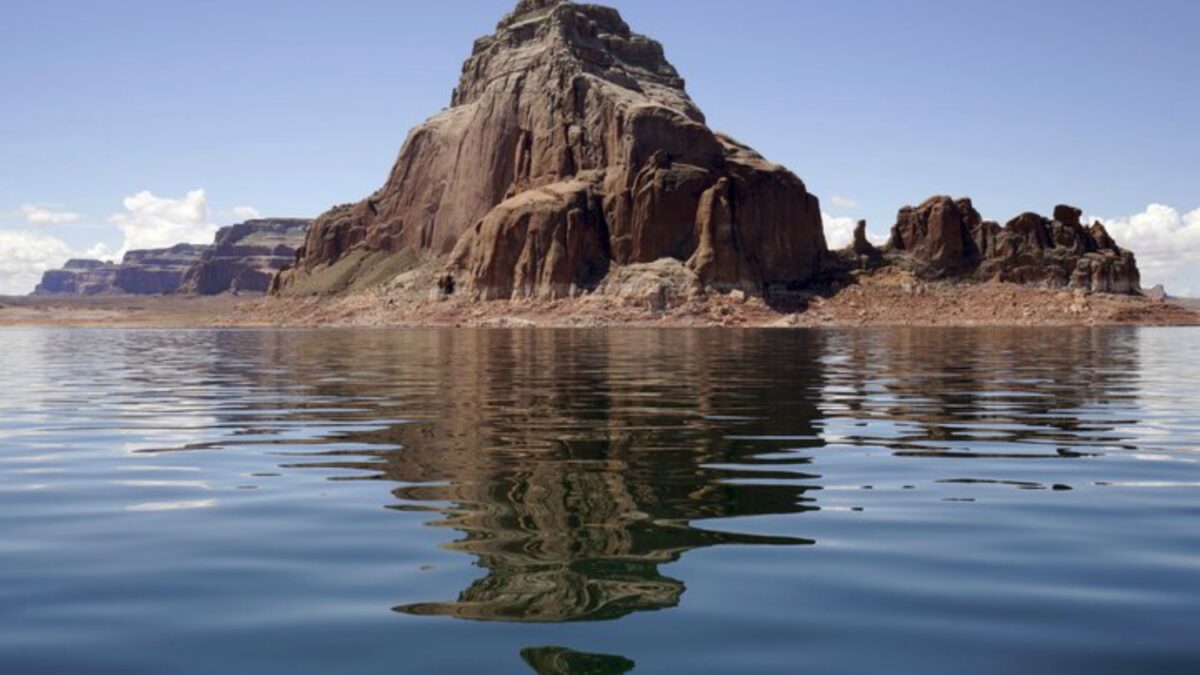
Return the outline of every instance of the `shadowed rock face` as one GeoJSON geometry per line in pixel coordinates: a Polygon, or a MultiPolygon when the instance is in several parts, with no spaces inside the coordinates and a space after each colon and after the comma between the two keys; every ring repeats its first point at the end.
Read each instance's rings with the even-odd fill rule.
{"type": "Polygon", "coordinates": [[[92,260],[70,260],[63,269],[45,272],[42,283],[34,290],[34,295],[88,295],[121,294],[148,295],[173,293],[178,290],[185,274],[201,257],[209,246],[182,244],[166,249],[140,250],[128,252],[120,264],[92,260]]]}
{"type": "Polygon", "coordinates": [[[1082,211],[1064,204],[1055,208],[1053,220],[1034,213],[1022,214],[1003,226],[982,219],[969,200],[937,196],[916,207],[906,207],[900,210],[888,247],[890,254],[903,256],[926,276],[936,278],[963,278],[984,281],[992,280],[1098,292],[1130,294],[1140,292],[1140,275],[1134,254],[1119,247],[1099,222],[1087,228],[1081,224],[1082,211]]]}
{"type": "Polygon", "coordinates": [[[186,272],[180,288],[180,292],[205,295],[214,295],[227,292],[266,292],[276,272],[293,263],[296,251],[302,244],[312,221],[304,219],[257,219],[218,230],[213,247],[204,253],[200,261],[186,272]]]}
{"type": "Polygon", "coordinates": [[[705,285],[728,288],[802,284],[813,277],[826,250],[818,202],[796,176],[729,138],[711,131],[657,42],[632,32],[614,9],[559,0],[522,0],[491,36],[477,40],[452,97],[452,107],[411,131],[386,185],[366,200],[330,211],[313,223],[295,269],[282,275],[279,286],[285,290],[296,277],[313,274],[357,251],[424,251],[452,255],[447,272],[455,287],[483,298],[558,297],[592,289],[611,265],[645,263],[668,257],[687,262],[705,285]]]}

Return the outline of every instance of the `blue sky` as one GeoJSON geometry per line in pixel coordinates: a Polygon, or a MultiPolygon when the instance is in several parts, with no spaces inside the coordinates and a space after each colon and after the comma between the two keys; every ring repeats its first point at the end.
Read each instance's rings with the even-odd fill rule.
{"type": "MultiPolygon", "coordinates": [[[[899,207],[941,193],[972,196],[986,217],[1003,221],[1027,209],[1046,213],[1063,201],[1106,219],[1143,260],[1146,282],[1168,282],[1170,291],[1200,290],[1200,2],[865,0],[609,0],[636,30],[660,39],[711,123],[794,170],[822,200],[834,238],[843,236],[851,218],[867,218],[875,235],[885,235],[899,207]]],[[[474,38],[487,33],[516,0],[443,0],[435,3],[394,0],[214,0],[183,3],[157,0],[2,0],[6,28],[0,56],[0,292],[24,291],[39,268],[67,254],[109,254],[170,239],[207,236],[212,228],[253,214],[313,216],[332,205],[361,198],[382,184],[408,129],[444,107],[474,38]]]]}

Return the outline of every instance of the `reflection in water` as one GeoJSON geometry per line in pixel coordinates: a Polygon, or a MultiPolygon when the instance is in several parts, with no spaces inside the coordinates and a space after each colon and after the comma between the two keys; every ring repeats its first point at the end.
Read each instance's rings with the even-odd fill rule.
{"type": "Polygon", "coordinates": [[[847,672],[985,672],[1058,666],[1069,672],[1194,672],[1200,603],[1195,518],[1200,462],[1195,376],[1200,349],[1187,331],[1082,329],[922,331],[9,331],[0,354],[0,672],[498,672],[589,673],[650,672],[788,672],[801,662],[847,672]]]}
{"type": "MultiPolygon", "coordinates": [[[[685,589],[683,581],[662,574],[658,568],[692,549],[725,544],[811,544],[807,539],[740,534],[697,526],[693,521],[799,512],[816,508],[807,493],[815,476],[799,471],[810,459],[798,453],[766,459],[761,448],[724,439],[728,423],[707,422],[705,414],[736,412],[765,396],[778,400],[802,436],[815,440],[816,401],[806,393],[819,390],[811,358],[790,358],[795,377],[776,382],[774,391],[758,391],[752,382],[729,388],[722,379],[728,356],[748,347],[745,335],[718,342],[683,333],[645,334],[637,341],[622,341],[607,333],[485,333],[474,336],[463,351],[451,344],[455,367],[444,371],[452,380],[443,383],[447,408],[422,415],[436,423],[392,426],[385,431],[346,435],[345,442],[403,448],[377,454],[372,462],[331,460],[304,466],[367,470],[374,477],[405,484],[394,491],[398,510],[438,510],[446,516],[433,524],[457,530],[463,536],[448,547],[475,556],[487,573],[452,600],[398,606],[400,612],[481,620],[547,622],[614,619],[636,611],[675,607],[685,589]],[[644,363],[678,360],[670,371],[646,372],[644,363]],[[678,352],[678,340],[696,340],[695,349],[678,352]]],[[[808,337],[794,342],[788,351],[795,357],[814,347],[808,337]]]]}
{"type": "Polygon", "coordinates": [[[898,456],[921,457],[1018,459],[1067,459],[1094,456],[1110,449],[1131,450],[1133,434],[1117,430],[1139,423],[1138,335],[1137,331],[1066,329],[1062,330],[970,330],[861,332],[845,334],[826,354],[828,384],[823,410],[828,416],[888,424],[860,424],[839,440],[857,445],[878,445],[889,448],[898,456]]]}
{"type": "Polygon", "coordinates": [[[520,657],[539,675],[622,675],[633,670],[636,664],[631,660],[618,656],[582,653],[559,647],[544,647],[523,649],[520,657]]]}
{"type": "MultiPolygon", "coordinates": [[[[899,457],[1080,459],[1123,447],[1137,393],[1137,333],[1116,331],[895,331],[874,332],[720,331],[434,331],[312,333],[218,333],[186,369],[154,352],[177,356],[179,334],[163,333],[148,349],[145,341],[107,358],[130,383],[135,401],[108,401],[127,414],[144,405],[147,418],[163,419],[144,391],[163,397],[181,387],[220,388],[220,397],[191,396],[174,414],[203,424],[164,425],[156,442],[129,449],[137,453],[268,445],[290,458],[286,468],[335,470],[333,479],[395,482],[393,510],[440,513],[432,524],[458,533],[448,548],[473,556],[486,573],[456,597],[398,606],[397,612],[490,621],[549,622],[614,619],[639,611],[675,607],[686,589],[683,581],[661,573],[660,567],[695,549],[728,544],[803,545],[811,539],[737,533],[725,519],[812,512],[822,481],[813,456],[832,447],[881,446],[899,457]],[[1104,416],[1079,413],[1104,405],[1104,416]]],[[[942,475],[941,484],[1043,487],[1038,482],[942,475]]],[[[576,657],[538,651],[528,662],[552,663],[576,657]]],[[[214,506],[217,502],[179,501],[174,508],[214,506]]],[[[133,509],[166,508],[167,502],[144,502],[133,509]]]]}
{"type": "MultiPolygon", "coordinates": [[[[302,467],[364,471],[372,479],[396,482],[397,511],[435,511],[445,515],[431,524],[461,533],[448,548],[475,556],[486,574],[452,599],[397,606],[397,612],[478,620],[540,622],[613,619],[637,611],[676,607],[686,586],[658,569],[690,550],[722,544],[808,545],[809,539],[742,534],[696,523],[738,517],[797,513],[818,508],[813,495],[820,482],[805,451],[834,442],[890,447],[897,456],[964,458],[1080,458],[1116,442],[1111,415],[1101,422],[1087,420],[1074,411],[1102,400],[1113,409],[1135,396],[1133,334],[1083,331],[1033,335],[1069,357],[1031,363],[1028,334],[963,331],[827,333],[711,332],[524,332],[418,333],[420,344],[373,362],[397,372],[379,374],[379,388],[364,387],[363,362],[308,355],[306,360],[342,366],[324,369],[313,383],[312,401],[343,401],[400,398],[395,416],[418,421],[335,434],[349,450],[317,451],[302,467]],[[837,435],[840,420],[855,424],[852,433],[837,435]]],[[[351,353],[379,354],[395,343],[380,335],[364,335],[351,353]]]]}

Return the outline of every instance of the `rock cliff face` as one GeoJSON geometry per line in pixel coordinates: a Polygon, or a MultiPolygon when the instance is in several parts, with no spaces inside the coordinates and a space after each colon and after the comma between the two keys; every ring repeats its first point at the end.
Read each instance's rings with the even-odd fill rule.
{"type": "Polygon", "coordinates": [[[303,219],[259,219],[223,228],[217,232],[214,245],[202,255],[201,259],[185,273],[179,291],[185,293],[205,295],[214,295],[227,292],[265,292],[269,289],[272,279],[277,272],[293,263],[296,251],[302,245],[312,220],[303,219]]]}
{"type": "Polygon", "coordinates": [[[416,251],[451,255],[443,287],[485,298],[560,297],[593,289],[612,267],[672,258],[686,263],[704,285],[725,289],[804,285],[818,272],[826,247],[818,202],[796,176],[729,138],[711,131],[657,42],[632,32],[614,9],[559,0],[524,0],[499,23],[495,34],[477,41],[447,110],[412,130],[384,187],[364,201],[332,210],[315,221],[298,256],[296,269],[282,274],[277,287],[285,291],[298,278],[316,274],[357,253],[416,251]]]}
{"type": "Polygon", "coordinates": [[[1087,228],[1081,222],[1082,211],[1074,207],[1062,205],[1056,207],[1052,219],[1033,213],[1022,214],[1002,227],[995,222],[983,221],[969,199],[954,200],[945,196],[936,196],[915,207],[900,209],[887,252],[907,261],[926,277],[971,279],[979,281],[1000,281],[1110,293],[1132,294],[1140,291],[1140,275],[1134,254],[1118,246],[1099,222],[1087,228]]]}
{"type": "Polygon", "coordinates": [[[201,256],[209,247],[186,244],[182,244],[166,249],[129,251],[119,265],[95,260],[71,260],[60,270],[46,271],[41,284],[34,291],[35,295],[65,294],[70,295],[132,294],[139,295],[169,294],[177,291],[186,272],[199,261],[201,256]]]}
{"type": "Polygon", "coordinates": [[[191,267],[199,262],[202,255],[211,247],[203,245],[180,244],[167,249],[161,249],[129,252],[118,267],[115,282],[117,292],[139,295],[168,294],[178,291],[184,276],[191,267]]]}
{"type": "Polygon", "coordinates": [[[115,280],[117,265],[97,260],[73,259],[67,262],[62,269],[46,271],[43,275],[42,282],[35,288],[34,295],[92,295],[109,292],[115,280]]]}

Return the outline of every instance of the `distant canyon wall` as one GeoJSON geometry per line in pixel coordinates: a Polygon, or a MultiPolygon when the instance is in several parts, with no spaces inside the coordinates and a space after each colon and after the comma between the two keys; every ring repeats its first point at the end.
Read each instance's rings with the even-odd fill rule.
{"type": "Polygon", "coordinates": [[[125,294],[136,295],[155,295],[181,293],[203,295],[215,295],[228,292],[266,292],[276,272],[293,263],[296,250],[302,243],[311,221],[303,219],[259,219],[220,229],[212,245],[180,244],[169,248],[129,251],[120,263],[81,259],[70,260],[60,269],[46,272],[33,294],[83,296],[125,294]]]}

